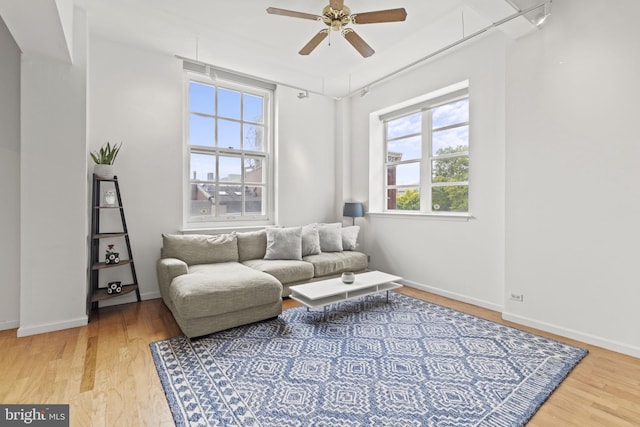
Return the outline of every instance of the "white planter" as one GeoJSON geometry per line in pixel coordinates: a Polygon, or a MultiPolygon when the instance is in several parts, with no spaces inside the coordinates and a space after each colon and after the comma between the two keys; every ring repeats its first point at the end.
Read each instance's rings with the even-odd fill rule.
{"type": "Polygon", "coordinates": [[[95,164],[94,167],[94,174],[96,174],[99,178],[108,179],[113,179],[115,175],[115,170],[113,165],[103,164],[95,164]]]}

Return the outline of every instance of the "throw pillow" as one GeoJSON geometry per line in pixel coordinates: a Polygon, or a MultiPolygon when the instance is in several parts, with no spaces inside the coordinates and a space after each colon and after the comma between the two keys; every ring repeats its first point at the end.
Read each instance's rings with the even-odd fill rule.
{"type": "Polygon", "coordinates": [[[319,224],[318,229],[320,242],[321,252],[338,252],[343,250],[342,245],[342,237],[341,233],[342,223],[332,223],[330,224],[319,224]]]}
{"type": "Polygon", "coordinates": [[[359,232],[359,226],[351,226],[347,227],[342,227],[342,242],[343,250],[348,251],[352,251],[356,249],[358,245],[357,240],[359,232]]]}
{"type": "Polygon", "coordinates": [[[236,236],[231,234],[209,235],[171,235],[163,234],[163,249],[162,254],[163,258],[174,258],[179,259],[190,265],[238,261],[238,253],[237,240],[236,236]]]}
{"type": "Polygon", "coordinates": [[[319,236],[318,229],[318,224],[314,223],[302,227],[302,256],[315,255],[321,253],[321,249],[319,236]]]}
{"type": "Polygon", "coordinates": [[[267,239],[265,230],[258,230],[260,231],[246,232],[240,232],[236,233],[238,244],[239,261],[241,262],[252,259],[261,259],[265,257],[267,239]]]}
{"type": "Polygon", "coordinates": [[[288,228],[266,228],[267,242],[266,251],[264,259],[279,260],[302,260],[302,227],[292,227],[288,228]]]}

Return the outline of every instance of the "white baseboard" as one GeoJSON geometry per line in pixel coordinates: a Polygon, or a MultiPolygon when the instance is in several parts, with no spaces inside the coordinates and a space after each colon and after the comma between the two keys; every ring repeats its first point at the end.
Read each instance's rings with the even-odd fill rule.
{"type": "Polygon", "coordinates": [[[8,321],[0,322],[0,330],[5,330],[14,329],[19,327],[19,320],[11,320],[13,321],[8,321]]]}
{"type": "Polygon", "coordinates": [[[161,298],[161,295],[159,291],[155,291],[153,292],[142,293],[141,295],[141,299],[144,300],[158,299],[161,298]]]}
{"type": "Polygon", "coordinates": [[[406,280],[402,280],[397,282],[410,287],[426,291],[431,293],[496,311],[501,313],[503,319],[512,322],[572,339],[634,357],[640,358],[640,348],[605,338],[593,335],[570,329],[503,311],[503,307],[496,304],[426,285],[406,280]]]}
{"type": "Polygon", "coordinates": [[[499,312],[502,312],[503,308],[502,306],[483,300],[470,297],[460,294],[444,290],[404,279],[397,282],[406,286],[414,288],[459,301],[471,304],[499,312]]]}
{"type": "Polygon", "coordinates": [[[21,326],[18,328],[17,335],[18,337],[22,337],[55,331],[77,327],[83,326],[87,325],[88,321],[87,316],[83,316],[75,319],[71,319],[60,322],[48,323],[29,326],[21,326]]]}
{"type": "Polygon", "coordinates": [[[503,312],[501,317],[505,320],[548,332],[561,336],[572,339],[620,353],[622,353],[633,357],[640,358],[640,348],[605,338],[562,327],[511,313],[503,312]]]}

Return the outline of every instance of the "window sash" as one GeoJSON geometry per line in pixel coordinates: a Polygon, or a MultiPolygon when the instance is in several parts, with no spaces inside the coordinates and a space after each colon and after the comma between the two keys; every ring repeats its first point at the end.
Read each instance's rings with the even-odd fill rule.
{"type": "MultiPolygon", "coordinates": [[[[433,154],[433,137],[435,133],[469,126],[469,120],[450,124],[432,129],[434,108],[457,102],[468,97],[468,88],[433,99],[378,116],[383,123],[385,159],[384,166],[386,175],[383,200],[387,200],[383,206],[383,212],[402,212],[403,210],[396,208],[390,208],[389,194],[395,194],[395,190],[406,190],[418,188],[420,197],[420,205],[419,212],[426,213],[443,212],[432,209],[432,195],[433,189],[443,187],[469,187],[469,180],[452,182],[434,182],[432,178],[434,172],[433,167],[434,160],[443,160],[469,157],[468,140],[466,151],[443,154],[433,154]],[[389,143],[416,136],[421,136],[421,151],[422,155],[419,159],[399,160],[389,161],[389,143]],[[421,111],[421,131],[392,138],[388,138],[388,122],[412,115],[421,111]],[[419,183],[400,184],[396,182],[390,183],[390,168],[417,162],[420,166],[419,183]]],[[[467,191],[467,207],[468,205],[468,189],[467,191]]],[[[394,201],[391,205],[396,206],[394,201]]]]}
{"type": "Polygon", "coordinates": [[[190,126],[185,126],[186,168],[188,175],[185,184],[187,189],[185,196],[185,211],[184,222],[186,227],[204,223],[219,224],[226,222],[241,222],[270,221],[273,210],[273,176],[271,164],[272,101],[273,97],[272,91],[248,87],[238,84],[217,81],[187,74],[186,83],[186,119],[188,124],[192,115],[214,120],[214,139],[212,146],[206,145],[191,144],[189,132],[190,126]],[[216,107],[213,114],[192,111],[189,102],[189,88],[192,82],[215,87],[214,100],[216,107]],[[240,118],[230,118],[220,114],[218,107],[218,89],[240,92],[240,118]],[[215,161],[213,179],[193,178],[192,173],[192,154],[202,154],[211,155],[215,161]],[[220,147],[217,123],[222,120],[231,123],[237,123],[239,127],[239,148],[220,147]],[[194,211],[193,191],[195,185],[208,185],[214,193],[210,199],[211,205],[207,214],[201,215],[194,211]],[[261,119],[251,118],[245,119],[245,95],[262,97],[262,115],[261,119]],[[247,126],[262,128],[261,142],[263,150],[245,149],[246,139],[245,131],[247,126]],[[220,163],[221,158],[239,158],[239,180],[232,176],[225,180],[221,172],[220,163]],[[233,193],[223,195],[236,198],[235,204],[241,206],[232,212],[225,213],[222,208],[221,191],[225,191],[223,187],[238,187],[233,193]],[[255,159],[259,161],[262,172],[250,179],[247,178],[247,159],[255,159]],[[257,198],[250,207],[249,203],[252,197],[257,198]]]}

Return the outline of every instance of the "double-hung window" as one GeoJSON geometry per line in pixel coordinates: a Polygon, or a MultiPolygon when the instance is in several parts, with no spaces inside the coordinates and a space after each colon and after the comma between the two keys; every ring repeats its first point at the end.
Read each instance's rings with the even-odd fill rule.
{"type": "Polygon", "coordinates": [[[465,90],[388,112],[381,116],[384,135],[385,180],[384,189],[386,200],[383,210],[387,212],[408,211],[427,213],[450,212],[468,213],[469,184],[469,93],[465,90]]]}
{"type": "Polygon", "coordinates": [[[271,91],[256,87],[193,77],[188,79],[188,101],[186,142],[189,174],[186,184],[185,211],[187,227],[227,224],[257,224],[267,222],[272,211],[273,195],[271,168],[271,91]]]}

